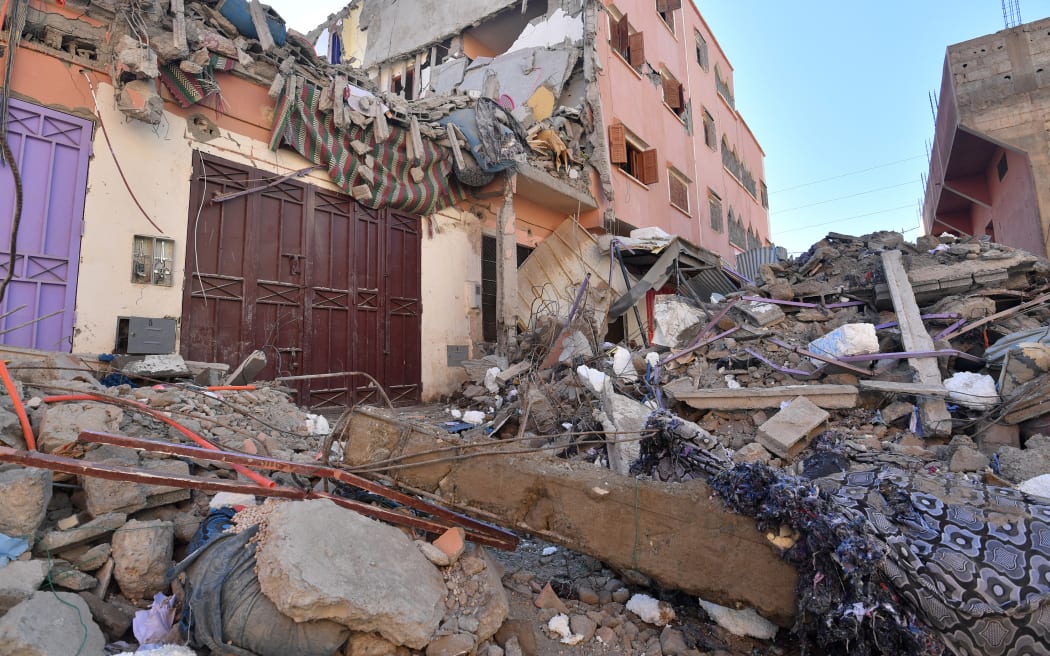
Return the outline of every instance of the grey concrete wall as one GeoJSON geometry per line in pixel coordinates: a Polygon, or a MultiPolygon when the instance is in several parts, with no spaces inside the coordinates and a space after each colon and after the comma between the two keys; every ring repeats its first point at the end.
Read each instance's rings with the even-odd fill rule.
{"type": "Polygon", "coordinates": [[[416,52],[431,44],[459,34],[473,23],[511,6],[520,6],[520,0],[366,0],[362,9],[361,24],[368,32],[367,47],[363,64],[364,68],[416,52]]]}

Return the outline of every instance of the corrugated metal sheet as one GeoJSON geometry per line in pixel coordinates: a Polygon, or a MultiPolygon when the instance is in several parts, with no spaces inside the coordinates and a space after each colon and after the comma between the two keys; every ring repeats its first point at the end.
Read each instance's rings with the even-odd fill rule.
{"type": "Polygon", "coordinates": [[[690,290],[703,302],[709,302],[712,294],[716,293],[724,295],[737,291],[739,289],[721,269],[707,269],[690,278],[687,284],[690,290]]]}
{"type": "Polygon", "coordinates": [[[736,255],[736,270],[751,280],[756,280],[759,274],[760,267],[764,264],[772,264],[788,258],[786,251],[783,247],[770,246],[750,250],[736,255]]]}

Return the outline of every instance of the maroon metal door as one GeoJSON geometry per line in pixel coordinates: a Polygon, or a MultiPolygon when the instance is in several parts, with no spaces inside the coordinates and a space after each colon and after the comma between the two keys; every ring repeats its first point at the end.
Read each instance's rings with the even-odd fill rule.
{"type": "MultiPolygon", "coordinates": [[[[11,98],[7,140],[19,168],[23,191],[23,204],[13,276],[0,309],[0,344],[69,352],[72,347],[77,278],[92,130],[91,121],[11,98]]],[[[9,241],[15,206],[14,183],[10,168],[0,165],[0,279],[6,276],[10,260],[9,241]]]]}
{"type": "MultiPolygon", "coordinates": [[[[210,203],[212,196],[262,186],[272,175],[200,154],[195,161],[186,266],[187,276],[183,310],[182,351],[187,359],[237,363],[257,348],[265,350],[269,362],[261,377],[310,376],[361,370],[376,378],[398,402],[418,402],[420,391],[420,237],[417,217],[366,209],[347,196],[291,181],[221,203],[210,203]]],[[[300,403],[321,410],[337,409],[362,401],[380,401],[368,378],[357,376],[325,376],[296,382],[300,403]]]]}

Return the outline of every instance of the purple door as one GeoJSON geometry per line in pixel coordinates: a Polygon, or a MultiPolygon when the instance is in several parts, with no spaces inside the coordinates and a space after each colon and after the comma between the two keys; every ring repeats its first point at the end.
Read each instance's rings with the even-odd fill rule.
{"type": "MultiPolygon", "coordinates": [[[[10,99],[7,140],[19,168],[23,191],[23,204],[14,265],[14,274],[0,307],[0,344],[56,351],[71,351],[72,345],[77,274],[86,189],[88,160],[91,152],[92,122],[23,101],[10,99]]],[[[14,183],[11,168],[0,163],[0,279],[6,276],[10,262],[10,235],[15,206],[14,183]]]]}

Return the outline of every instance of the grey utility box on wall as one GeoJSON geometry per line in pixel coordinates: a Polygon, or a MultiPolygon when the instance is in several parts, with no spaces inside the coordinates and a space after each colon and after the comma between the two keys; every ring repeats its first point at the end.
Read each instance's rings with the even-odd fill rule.
{"type": "Polygon", "coordinates": [[[130,354],[164,354],[173,353],[175,349],[176,320],[172,318],[118,317],[117,335],[115,352],[130,354]]]}

